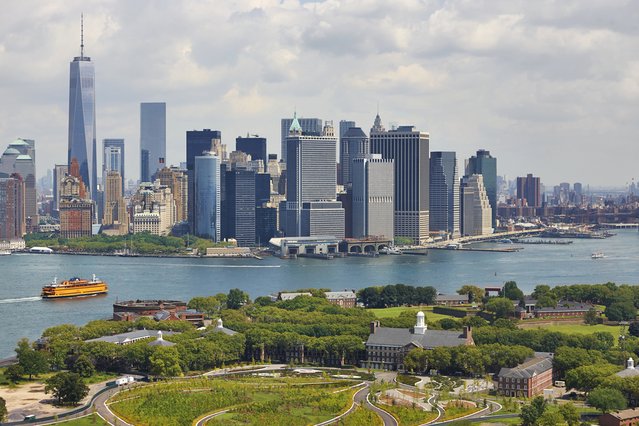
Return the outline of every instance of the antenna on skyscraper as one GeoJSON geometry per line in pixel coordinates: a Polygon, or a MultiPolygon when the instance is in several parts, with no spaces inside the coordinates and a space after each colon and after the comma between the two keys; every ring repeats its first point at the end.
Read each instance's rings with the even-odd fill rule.
{"type": "Polygon", "coordinates": [[[83,12],[81,15],[81,55],[80,55],[83,60],[84,57],[83,52],[84,48],[83,39],[83,12]]]}

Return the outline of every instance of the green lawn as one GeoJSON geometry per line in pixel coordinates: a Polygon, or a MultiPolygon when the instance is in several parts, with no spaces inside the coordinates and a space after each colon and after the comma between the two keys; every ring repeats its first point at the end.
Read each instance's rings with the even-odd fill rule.
{"type": "Polygon", "coordinates": [[[398,317],[403,312],[407,311],[416,312],[420,310],[424,312],[426,316],[426,320],[432,322],[437,321],[444,318],[451,318],[455,319],[454,317],[446,315],[438,314],[432,312],[432,306],[416,306],[410,307],[403,306],[403,307],[377,308],[368,309],[373,312],[377,318],[394,318],[398,317]]]}
{"type": "Polygon", "coordinates": [[[546,325],[538,327],[546,330],[555,331],[571,334],[591,334],[597,332],[608,332],[612,334],[615,340],[615,345],[617,344],[620,333],[620,326],[611,326],[600,324],[596,325],[576,324],[559,324],[557,325],[546,325]]]}
{"type": "Polygon", "coordinates": [[[55,425],[79,426],[96,426],[94,425],[102,426],[106,426],[109,424],[96,414],[93,414],[88,416],[58,423],[55,425]]]}

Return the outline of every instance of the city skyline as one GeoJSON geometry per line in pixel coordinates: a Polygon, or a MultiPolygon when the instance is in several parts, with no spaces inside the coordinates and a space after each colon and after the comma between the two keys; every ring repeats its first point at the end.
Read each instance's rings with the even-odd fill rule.
{"type": "Polygon", "coordinates": [[[96,93],[97,139],[124,138],[129,146],[127,162],[130,177],[139,175],[138,103],[151,99],[167,101],[167,165],[183,161],[184,131],[205,128],[221,129],[224,143],[232,147],[234,138],[248,132],[268,138],[269,153],[278,153],[280,120],[298,110],[298,117],[317,117],[337,123],[343,119],[353,120],[368,129],[378,103],[388,124],[413,124],[431,134],[431,150],[455,150],[461,160],[483,147],[500,159],[500,174],[513,178],[531,171],[547,185],[567,181],[619,187],[635,177],[632,159],[639,155],[639,147],[631,143],[638,126],[631,118],[637,113],[639,96],[635,61],[629,50],[638,40],[631,30],[635,9],[617,2],[566,7],[554,1],[535,8],[525,4],[493,3],[481,7],[453,2],[425,4],[407,0],[400,7],[372,2],[365,7],[355,2],[277,2],[212,5],[181,3],[158,6],[151,2],[102,4],[90,3],[75,7],[53,2],[46,9],[29,2],[8,4],[0,35],[0,61],[14,65],[1,69],[3,103],[0,107],[0,139],[7,143],[19,136],[36,140],[43,156],[52,163],[38,162],[38,177],[58,163],[63,163],[67,115],[67,61],[78,54],[78,23],[81,11],[85,12],[85,53],[96,65],[96,93]],[[609,154],[612,161],[601,161],[600,145],[625,155],[609,154]],[[167,30],[153,39],[143,36],[159,25],[167,30]],[[524,148],[544,155],[521,157],[524,148]],[[198,24],[206,20],[220,22],[215,28],[198,24]],[[140,15],[148,16],[148,23],[132,23],[140,15]],[[27,66],[34,55],[39,58],[37,66],[27,66]],[[333,72],[337,69],[349,69],[349,73],[333,72]]]}

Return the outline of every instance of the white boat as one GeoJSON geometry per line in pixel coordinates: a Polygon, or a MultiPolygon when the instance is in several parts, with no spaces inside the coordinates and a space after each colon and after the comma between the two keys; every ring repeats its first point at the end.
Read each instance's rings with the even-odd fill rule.
{"type": "Polygon", "coordinates": [[[0,256],[9,255],[10,255],[13,253],[9,250],[0,250],[0,256]]]}
{"type": "Polygon", "coordinates": [[[394,247],[384,247],[379,250],[380,255],[381,254],[392,255],[401,255],[402,253],[400,250],[394,247]]]}
{"type": "Polygon", "coordinates": [[[605,258],[605,256],[603,252],[593,252],[591,256],[592,259],[600,259],[605,258]]]}
{"type": "Polygon", "coordinates": [[[446,245],[445,248],[451,250],[457,250],[461,248],[462,246],[462,244],[460,243],[450,243],[446,245]]]}

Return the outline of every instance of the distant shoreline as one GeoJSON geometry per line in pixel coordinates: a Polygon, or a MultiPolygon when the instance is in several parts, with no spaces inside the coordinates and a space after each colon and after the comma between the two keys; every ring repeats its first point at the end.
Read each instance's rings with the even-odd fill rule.
{"type": "MultiPolygon", "coordinates": [[[[223,255],[215,256],[197,255],[175,254],[158,254],[142,253],[134,255],[123,255],[111,252],[109,253],[83,252],[54,251],[51,253],[43,253],[31,252],[28,250],[16,251],[16,253],[21,254],[53,255],[67,255],[90,256],[126,257],[131,258],[141,257],[148,258],[181,258],[204,259],[235,258],[233,259],[251,259],[260,260],[260,257],[254,254],[250,256],[240,255],[223,255]]],[[[261,252],[260,256],[266,254],[261,252]]]]}

